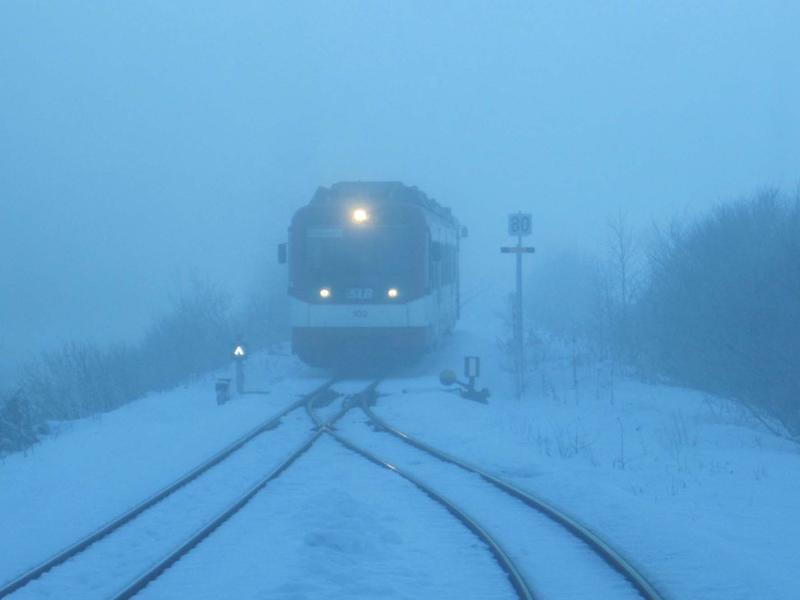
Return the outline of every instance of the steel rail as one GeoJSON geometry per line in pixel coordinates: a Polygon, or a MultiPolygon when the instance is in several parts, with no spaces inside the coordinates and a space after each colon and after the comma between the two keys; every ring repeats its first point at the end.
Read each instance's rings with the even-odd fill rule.
{"type": "Polygon", "coordinates": [[[314,410],[317,404],[317,397],[309,398],[305,405],[306,412],[314,424],[317,429],[333,429],[338,421],[356,404],[360,405],[363,401],[367,401],[374,396],[376,388],[382,380],[380,378],[374,380],[365,388],[359,392],[347,395],[338,412],[324,423],[314,410]]]}
{"type": "Polygon", "coordinates": [[[132,521],[145,511],[168,497],[226,459],[249,442],[261,434],[277,426],[282,418],[303,405],[311,398],[315,398],[330,387],[336,381],[332,379],[305,395],[239,438],[175,481],[132,508],[99,528],[77,542],[60,551],[50,558],[0,587],[0,598],[4,598],[28,584],[48,571],[84,551],[96,542],[106,537],[121,527],[132,521]]]}
{"type": "Polygon", "coordinates": [[[486,530],[454,503],[425,484],[414,476],[383,460],[376,455],[355,444],[333,429],[334,424],[340,419],[353,407],[355,402],[362,406],[373,396],[380,380],[376,380],[360,393],[352,395],[344,403],[342,408],[329,420],[323,423],[314,411],[313,400],[306,403],[306,410],[316,425],[318,434],[326,433],[346,448],[375,464],[393,472],[411,483],[432,499],[441,505],[452,515],[463,524],[487,546],[497,562],[506,574],[513,589],[521,600],[535,600],[534,594],[511,558],[486,530]]]}
{"type": "Polygon", "coordinates": [[[306,411],[315,424],[313,433],[307,438],[277,466],[216,517],[196,532],[187,540],[131,582],[122,590],[113,596],[113,600],[128,600],[143,590],[182,558],[190,552],[246,506],[264,487],[283,473],[299,458],[308,451],[327,430],[327,424],[340,418],[352,407],[352,403],[346,404],[331,421],[322,422],[313,411],[313,407],[322,392],[330,388],[334,380],[295,403],[294,408],[304,405],[306,411]]]}
{"type": "Polygon", "coordinates": [[[626,558],[584,525],[547,502],[479,468],[416,439],[392,426],[372,411],[365,398],[360,398],[360,407],[373,425],[393,435],[408,444],[443,461],[454,465],[479,476],[486,481],[504,492],[520,500],[527,505],[543,514],[567,529],[571,533],[586,544],[610,566],[627,580],[645,600],[664,600],[663,596],[656,589],[626,558]]]}
{"type": "Polygon", "coordinates": [[[296,449],[280,464],[267,475],[260,480],[223,512],[195,533],[186,541],[133,581],[124,589],[113,596],[113,600],[128,600],[137,594],[208,537],[217,529],[241,510],[269,483],[286,471],[297,459],[308,451],[323,434],[323,429],[317,429],[296,449]]]}
{"type": "Polygon", "coordinates": [[[354,444],[337,432],[325,428],[322,430],[330,435],[339,443],[373,463],[383,467],[395,473],[411,483],[442,506],[486,544],[499,565],[507,575],[511,585],[521,600],[536,600],[527,583],[513,561],[497,542],[473,519],[451,501],[434,490],[412,475],[385,461],[366,450],[354,444]]]}
{"type": "Polygon", "coordinates": [[[287,470],[298,458],[308,451],[319,438],[326,434],[330,435],[340,444],[370,461],[394,472],[409,481],[433,499],[442,505],[485,543],[508,576],[511,584],[518,596],[523,600],[535,600],[521,574],[510,558],[495,540],[477,523],[450,501],[427,486],[421,481],[354,444],[336,432],[333,426],[351,409],[373,395],[380,380],[376,380],[361,392],[349,396],[336,414],[326,421],[321,420],[314,410],[317,395],[309,395],[304,403],[306,411],[315,426],[314,432],[278,466],[249,490],[226,510],[197,532],[189,539],[132,582],[123,590],[114,596],[113,600],[129,600],[135,596],[236,514],[270,482],[287,470]]]}

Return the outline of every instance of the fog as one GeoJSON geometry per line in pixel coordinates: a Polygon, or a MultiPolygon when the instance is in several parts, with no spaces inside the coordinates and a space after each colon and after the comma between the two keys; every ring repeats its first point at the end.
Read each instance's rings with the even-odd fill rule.
{"type": "Polygon", "coordinates": [[[67,339],[110,340],[134,338],[188,279],[195,276],[243,292],[272,259],[293,211],[308,200],[317,186],[341,180],[398,180],[415,185],[451,208],[471,232],[462,266],[470,283],[495,277],[510,281],[512,262],[496,251],[505,238],[505,213],[519,208],[532,212],[538,255],[569,247],[594,248],[601,242],[606,218],[622,210],[638,225],[700,210],[769,185],[792,190],[800,172],[800,42],[797,33],[800,5],[793,2],[723,3],[610,3],[540,4],[449,3],[75,2],[41,3],[7,0],[0,7],[0,354],[6,373],[19,358],[67,339]]]}

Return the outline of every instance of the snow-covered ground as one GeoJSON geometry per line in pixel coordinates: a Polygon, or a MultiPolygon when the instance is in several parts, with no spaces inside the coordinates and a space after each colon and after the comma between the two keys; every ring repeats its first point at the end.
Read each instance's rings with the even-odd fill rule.
{"type": "MultiPolygon", "coordinates": [[[[53,425],[57,432],[26,453],[13,455],[0,461],[0,527],[4,549],[0,556],[0,580],[5,581],[90,532],[171,482],[297,398],[300,393],[310,391],[322,383],[324,378],[298,365],[288,357],[261,356],[252,358],[252,372],[268,372],[270,395],[246,395],[222,407],[217,406],[214,391],[215,374],[167,393],[154,394],[100,417],[53,425]]],[[[258,389],[264,378],[254,378],[253,387],[258,389]]]]}
{"type": "MultiPolygon", "coordinates": [[[[795,576],[800,566],[800,525],[791,512],[800,504],[800,455],[798,448],[770,434],[734,404],[693,391],[639,383],[610,373],[596,364],[580,366],[575,380],[570,366],[553,359],[538,365],[524,400],[513,399],[510,379],[496,341],[502,330],[492,297],[470,303],[458,331],[440,352],[384,381],[376,411],[395,425],[552,501],[602,535],[636,563],[670,599],[799,598],[800,585],[795,576]],[[460,369],[463,355],[483,357],[483,384],[493,391],[485,406],[436,390],[438,370],[447,366],[460,369]]],[[[268,486],[249,506],[148,589],[149,597],[219,597],[232,588],[237,598],[373,598],[512,597],[511,589],[484,547],[442,509],[405,481],[355,456],[325,438],[282,477],[268,486]]],[[[220,408],[213,399],[213,375],[168,393],[155,394],[104,416],[67,424],[26,454],[7,457],[0,465],[0,581],[6,581],[149,495],[324,380],[323,373],[305,368],[288,356],[257,355],[246,365],[253,387],[269,387],[270,396],[243,396],[220,408]]],[[[557,542],[547,537],[515,541],[503,524],[514,517],[498,503],[494,514],[479,514],[486,504],[484,492],[430,472],[430,476],[502,541],[520,550],[518,561],[536,585],[541,552],[555,551],[557,542]]],[[[212,512],[253,475],[252,465],[263,462],[264,474],[306,431],[298,412],[251,448],[238,475],[225,475],[226,493],[202,483],[190,496],[212,512]]],[[[34,584],[18,597],[69,597],[95,587],[100,598],[128,583],[129,570],[110,580],[97,572],[121,552],[98,545],[80,575],[88,587],[74,589],[75,581],[60,581],[61,589],[34,584]]],[[[341,427],[411,470],[426,474],[427,465],[384,441],[386,435],[364,430],[355,412],[341,427]]],[[[124,541],[153,547],[150,559],[165,552],[163,526],[153,525],[153,537],[124,541]]],[[[577,577],[574,566],[555,562],[544,567],[554,575],[572,573],[578,598],[591,576],[577,577]]],[[[202,511],[183,511],[188,530],[208,515],[202,511]]]]}
{"type": "Polygon", "coordinates": [[[800,598],[800,582],[795,575],[800,567],[800,523],[793,514],[800,502],[800,447],[769,433],[745,410],[732,402],[692,390],[642,383],[612,375],[603,365],[581,365],[574,380],[570,361],[551,358],[532,373],[525,399],[515,400],[503,356],[495,349],[500,321],[487,306],[468,312],[451,344],[431,361],[430,367],[448,365],[460,370],[463,355],[483,355],[483,384],[494,392],[489,405],[483,405],[423,389],[435,385],[433,375],[415,391],[406,381],[388,381],[376,411],[389,422],[431,444],[451,452],[555,503],[610,541],[637,565],[669,598],[800,598]]]}
{"type": "Polygon", "coordinates": [[[347,437],[403,470],[409,472],[457,505],[485,528],[504,548],[538,597],[577,600],[589,597],[627,599],[640,598],[635,589],[583,543],[567,533],[560,525],[516,499],[490,485],[479,476],[442,461],[408,445],[387,433],[377,433],[364,423],[364,415],[351,411],[338,427],[347,437]]]}
{"type": "Polygon", "coordinates": [[[294,599],[331,598],[400,598],[413,600],[420,597],[450,599],[472,598],[510,600],[514,594],[503,572],[496,565],[487,549],[440,507],[401,478],[358,457],[325,436],[312,449],[215,535],[148,588],[142,598],[277,598],[294,599]]]}

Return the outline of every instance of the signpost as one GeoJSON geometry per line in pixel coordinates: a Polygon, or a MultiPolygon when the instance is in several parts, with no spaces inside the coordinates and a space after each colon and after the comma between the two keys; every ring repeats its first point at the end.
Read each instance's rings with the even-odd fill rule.
{"type": "Polygon", "coordinates": [[[509,215],[508,226],[509,235],[513,237],[517,236],[520,237],[532,235],[532,215],[529,213],[523,213],[520,212],[509,215]]]}
{"type": "MultiPolygon", "coordinates": [[[[245,373],[244,364],[248,357],[248,350],[244,343],[240,341],[235,346],[231,353],[234,364],[234,379],[236,393],[239,395],[248,394],[269,394],[269,391],[245,390],[245,373]]],[[[221,378],[217,380],[215,387],[217,398],[217,404],[223,404],[227,402],[232,398],[230,390],[232,378],[221,378]]]]}
{"type": "Polygon", "coordinates": [[[508,232],[510,236],[517,237],[517,245],[510,247],[501,247],[501,252],[516,255],[516,291],[513,312],[515,383],[517,397],[521,397],[525,387],[525,372],[523,311],[522,276],[522,258],[523,254],[535,252],[535,248],[522,245],[522,238],[532,235],[532,214],[518,212],[509,215],[508,222],[508,232]]]}
{"type": "Polygon", "coordinates": [[[244,375],[244,361],[247,357],[247,353],[244,344],[240,343],[236,345],[236,346],[232,354],[235,362],[235,376],[236,390],[238,394],[244,393],[245,376],[244,375]]]}

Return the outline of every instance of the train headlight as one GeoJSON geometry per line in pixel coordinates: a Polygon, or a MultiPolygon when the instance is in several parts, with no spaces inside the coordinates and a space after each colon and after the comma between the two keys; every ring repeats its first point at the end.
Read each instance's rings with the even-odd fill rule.
{"type": "Polygon", "coordinates": [[[392,299],[397,298],[399,293],[397,289],[395,288],[390,288],[387,292],[387,296],[392,299]]]}
{"type": "Polygon", "coordinates": [[[352,220],[356,223],[360,223],[358,224],[364,223],[369,220],[369,214],[366,209],[362,208],[356,208],[352,214],[352,220]]]}
{"type": "Polygon", "coordinates": [[[330,289],[326,288],[323,288],[319,290],[319,294],[321,298],[325,299],[329,297],[330,297],[331,293],[330,289]]]}

